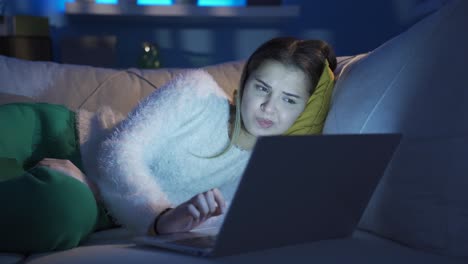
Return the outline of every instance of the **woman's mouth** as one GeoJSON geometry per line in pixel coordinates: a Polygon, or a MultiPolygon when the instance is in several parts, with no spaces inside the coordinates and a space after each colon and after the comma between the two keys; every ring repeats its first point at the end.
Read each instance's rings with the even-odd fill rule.
{"type": "Polygon", "coordinates": [[[273,121],[272,121],[268,119],[260,118],[256,118],[256,120],[258,124],[261,128],[266,128],[264,129],[271,127],[273,125],[273,121]]]}

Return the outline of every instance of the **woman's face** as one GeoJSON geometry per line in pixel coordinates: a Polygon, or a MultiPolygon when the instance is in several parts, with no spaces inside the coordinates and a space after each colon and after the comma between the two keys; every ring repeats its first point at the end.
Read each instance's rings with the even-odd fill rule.
{"type": "Polygon", "coordinates": [[[273,60],[267,60],[261,64],[259,68],[251,73],[245,84],[241,105],[241,113],[244,126],[248,133],[256,137],[260,136],[279,135],[287,131],[304,110],[309,97],[310,82],[306,75],[299,69],[293,66],[288,66],[273,60]]]}

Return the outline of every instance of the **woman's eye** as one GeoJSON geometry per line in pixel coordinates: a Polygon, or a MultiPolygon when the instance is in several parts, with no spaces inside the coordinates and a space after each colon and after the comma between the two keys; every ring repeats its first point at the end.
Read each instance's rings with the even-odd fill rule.
{"type": "Polygon", "coordinates": [[[287,97],[283,99],[285,100],[284,101],[290,104],[296,104],[296,101],[287,97]]]}
{"type": "Polygon", "coordinates": [[[265,87],[261,85],[257,85],[255,86],[258,91],[264,92],[268,92],[268,88],[265,87]]]}

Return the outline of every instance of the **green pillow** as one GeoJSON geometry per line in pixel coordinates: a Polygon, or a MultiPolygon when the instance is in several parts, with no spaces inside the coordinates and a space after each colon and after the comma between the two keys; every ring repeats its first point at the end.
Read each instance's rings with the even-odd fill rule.
{"type": "Polygon", "coordinates": [[[5,168],[21,167],[26,171],[45,157],[61,159],[68,159],[74,163],[78,168],[82,169],[79,148],[75,128],[75,114],[63,106],[44,103],[12,103],[8,104],[0,105],[0,139],[0,157],[2,157],[2,162],[6,167],[2,166],[2,170],[6,170],[5,168]],[[15,166],[13,160],[17,163],[15,166]]]}
{"type": "Polygon", "coordinates": [[[12,158],[10,158],[0,157],[0,182],[3,181],[17,177],[21,175],[25,172],[21,165],[19,165],[16,159],[12,158]]]}
{"type": "Polygon", "coordinates": [[[0,201],[0,211],[2,215],[0,219],[0,251],[24,253],[36,253],[48,251],[69,249],[78,245],[94,230],[113,227],[114,225],[107,216],[102,205],[97,204],[91,191],[82,183],[74,178],[44,166],[33,167],[44,158],[68,159],[83,171],[75,123],[75,113],[62,106],[43,103],[13,103],[0,105],[0,201]]]}

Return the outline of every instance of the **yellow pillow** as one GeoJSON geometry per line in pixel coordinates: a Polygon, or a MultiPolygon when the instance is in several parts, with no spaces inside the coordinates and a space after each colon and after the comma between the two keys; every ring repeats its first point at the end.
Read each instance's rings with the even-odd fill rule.
{"type": "Polygon", "coordinates": [[[308,100],[305,109],[297,119],[295,122],[283,135],[299,135],[320,134],[322,131],[329,108],[332,93],[334,86],[334,73],[330,68],[327,60],[325,60],[325,66],[315,90],[308,100]]]}

